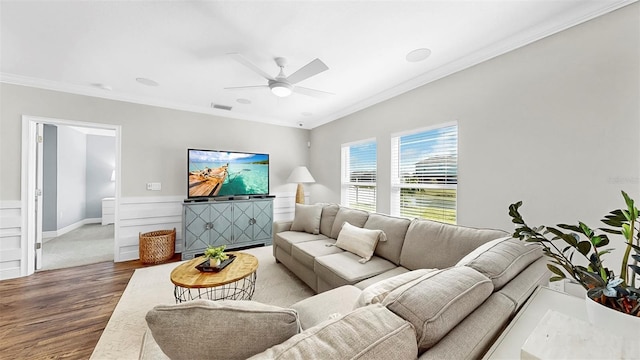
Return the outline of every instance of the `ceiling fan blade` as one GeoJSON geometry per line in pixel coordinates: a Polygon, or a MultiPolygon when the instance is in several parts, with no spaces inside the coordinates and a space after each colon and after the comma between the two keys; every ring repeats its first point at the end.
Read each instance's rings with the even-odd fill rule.
{"type": "Polygon", "coordinates": [[[320,59],[317,58],[312,61],[295,72],[287,77],[287,81],[293,84],[297,83],[320,73],[329,69],[327,65],[323,63],[320,59]]]}
{"type": "Polygon", "coordinates": [[[223,89],[241,89],[258,88],[268,88],[268,85],[256,85],[254,86],[246,86],[230,87],[226,87],[223,89]]]}
{"type": "Polygon", "coordinates": [[[327,98],[336,94],[328,92],[297,86],[295,86],[293,90],[294,92],[309,96],[320,98],[327,98]]]}
{"type": "Polygon", "coordinates": [[[268,74],[240,54],[238,53],[229,53],[228,55],[232,57],[233,59],[247,67],[268,80],[274,80],[272,76],[268,74]]]}

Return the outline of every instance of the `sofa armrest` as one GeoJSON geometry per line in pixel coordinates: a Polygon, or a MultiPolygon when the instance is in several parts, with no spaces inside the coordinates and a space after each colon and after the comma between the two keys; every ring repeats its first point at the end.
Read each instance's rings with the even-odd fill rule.
{"type": "Polygon", "coordinates": [[[292,228],[291,227],[293,221],[275,221],[273,224],[273,234],[274,234],[281,232],[288,231],[292,228]]]}

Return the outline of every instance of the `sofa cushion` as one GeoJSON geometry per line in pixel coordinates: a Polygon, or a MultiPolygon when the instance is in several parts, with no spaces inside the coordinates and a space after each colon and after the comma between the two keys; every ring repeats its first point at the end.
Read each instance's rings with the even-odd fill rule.
{"type": "Polygon", "coordinates": [[[456,267],[429,273],[416,280],[398,288],[387,295],[382,304],[399,316],[413,324],[416,330],[419,352],[424,352],[435,344],[490,296],[493,290],[492,282],[482,274],[468,267],[456,267]]]}
{"type": "Polygon", "coordinates": [[[441,340],[426,352],[421,355],[419,360],[431,359],[435,360],[448,359],[481,359],[486,352],[505,327],[507,326],[510,318],[514,311],[514,307],[510,300],[499,293],[493,293],[490,297],[470,314],[441,340]]]}
{"type": "Polygon", "coordinates": [[[348,314],[353,310],[356,301],[362,292],[361,290],[351,285],[345,285],[313,296],[302,300],[290,306],[298,312],[302,329],[307,329],[329,320],[333,318],[348,314]]]}
{"type": "Polygon", "coordinates": [[[371,260],[363,264],[357,261],[361,258],[347,251],[340,253],[318,257],[315,260],[314,270],[317,276],[334,287],[345,285],[352,285],[360,281],[384,272],[396,267],[393,263],[374,255],[371,260]]]}
{"type": "Polygon", "coordinates": [[[360,210],[347,208],[341,206],[336,215],[334,222],[332,226],[331,234],[331,238],[337,239],[340,232],[344,223],[347,222],[354,226],[362,228],[366,222],[369,215],[368,212],[360,210]]]}
{"type": "Polygon", "coordinates": [[[492,280],[495,290],[499,290],[507,283],[533,262],[542,256],[542,249],[539,245],[531,243],[527,245],[521,240],[510,237],[504,237],[485,243],[458,262],[457,266],[468,266],[480,272],[492,280]]]}
{"type": "Polygon", "coordinates": [[[370,260],[374,252],[379,241],[386,240],[385,235],[381,230],[373,230],[356,227],[346,222],[345,222],[338,236],[335,246],[362,257],[361,262],[365,262],[370,260]]]}
{"type": "Polygon", "coordinates": [[[527,300],[536,288],[539,286],[548,284],[548,280],[551,274],[547,267],[548,261],[546,258],[539,258],[518,274],[515,278],[510,281],[499,290],[494,292],[502,294],[511,300],[515,305],[516,312],[527,300]]]}
{"type": "Polygon", "coordinates": [[[398,265],[400,261],[400,256],[406,233],[411,222],[409,219],[394,217],[386,215],[374,213],[370,213],[368,218],[364,226],[367,229],[379,229],[384,231],[387,240],[378,244],[375,251],[375,254],[388,260],[398,265]]]}
{"type": "Polygon", "coordinates": [[[299,332],[300,327],[296,311],[250,301],[223,301],[195,300],[175,305],[157,305],[145,315],[147,323],[157,344],[170,359],[194,359],[206,357],[209,350],[207,344],[215,344],[215,354],[224,355],[225,359],[243,359],[263,351],[272,346],[283,342],[299,332]]]}
{"type": "Polygon", "coordinates": [[[295,212],[294,219],[291,226],[291,231],[303,231],[312,234],[319,234],[321,213],[322,213],[322,205],[313,205],[295,204],[295,212]]]}
{"type": "Polygon", "coordinates": [[[407,232],[400,257],[400,265],[412,270],[423,268],[436,268],[443,269],[453,266],[466,255],[484,243],[508,235],[505,231],[490,229],[479,229],[448,224],[427,220],[414,219],[411,223],[407,232]]]}
{"type": "Polygon", "coordinates": [[[283,232],[277,233],[274,236],[274,240],[275,246],[283,249],[286,253],[291,254],[292,249],[292,244],[300,243],[302,242],[326,239],[327,237],[321,234],[314,235],[305,232],[291,231],[287,231],[283,232]]]}
{"type": "Polygon", "coordinates": [[[408,272],[409,270],[403,267],[399,266],[394,268],[374,276],[360,281],[353,286],[355,286],[362,290],[373,284],[386,279],[408,272]]]}
{"type": "Polygon", "coordinates": [[[420,269],[412,271],[406,272],[384,280],[380,281],[369,286],[362,291],[353,307],[360,307],[372,304],[381,303],[388,294],[396,289],[425,275],[436,270],[434,269],[420,269]]]}
{"type": "Polygon", "coordinates": [[[335,246],[336,240],[328,238],[323,239],[292,244],[291,250],[291,254],[294,259],[311,269],[314,269],[315,258],[321,256],[343,252],[343,250],[335,246]]]}
{"type": "Polygon", "coordinates": [[[378,305],[365,307],[355,310],[338,319],[324,322],[301,333],[249,359],[255,360],[262,359],[361,359],[392,360],[415,359],[417,355],[415,334],[411,324],[396,316],[384,307],[378,305]]]}
{"type": "Polygon", "coordinates": [[[335,218],[340,208],[339,204],[321,204],[323,205],[321,217],[320,222],[320,233],[326,236],[331,237],[331,233],[335,218]]]}

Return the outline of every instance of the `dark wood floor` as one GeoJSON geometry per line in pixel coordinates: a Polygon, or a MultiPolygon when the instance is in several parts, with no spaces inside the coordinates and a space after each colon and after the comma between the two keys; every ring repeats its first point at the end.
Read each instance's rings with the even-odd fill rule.
{"type": "MultiPolygon", "coordinates": [[[[92,352],[135,269],[148,266],[138,261],[117,263],[108,262],[72,268],[38,272],[31,276],[8,280],[0,281],[0,359],[88,359],[92,352]]],[[[181,260],[178,253],[170,262],[181,260]]]]}

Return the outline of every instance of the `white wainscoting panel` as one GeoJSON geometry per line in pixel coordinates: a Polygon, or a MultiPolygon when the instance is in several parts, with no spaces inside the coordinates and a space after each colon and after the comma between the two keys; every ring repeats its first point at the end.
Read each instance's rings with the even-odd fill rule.
{"type": "MultiPolygon", "coordinates": [[[[288,221],[293,220],[295,211],[295,193],[274,193],[276,194],[271,194],[276,196],[274,200],[273,209],[274,214],[273,219],[275,221],[288,221]]],[[[307,202],[308,200],[307,195],[305,197],[307,202]]]]}
{"type": "MultiPolygon", "coordinates": [[[[124,197],[120,199],[118,219],[115,224],[118,228],[118,241],[119,247],[116,251],[115,261],[126,261],[139,259],[139,234],[151,231],[176,229],[176,253],[182,252],[182,205],[185,198],[174,196],[166,196],[162,197],[124,197]]],[[[293,219],[295,208],[295,193],[276,193],[274,201],[274,221],[293,219]]]]}
{"type": "Polygon", "coordinates": [[[22,276],[21,269],[23,262],[26,263],[26,258],[23,259],[23,251],[26,257],[22,244],[22,228],[21,201],[0,201],[0,280],[10,279],[22,276]]]}
{"type": "Polygon", "coordinates": [[[120,201],[118,219],[115,224],[118,226],[118,240],[119,248],[115,250],[117,253],[115,257],[116,261],[126,261],[139,259],[139,234],[152,231],[176,229],[176,252],[181,252],[182,226],[182,208],[183,198],[174,196],[165,196],[163,197],[122,197],[120,201]]]}

